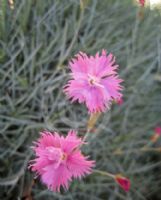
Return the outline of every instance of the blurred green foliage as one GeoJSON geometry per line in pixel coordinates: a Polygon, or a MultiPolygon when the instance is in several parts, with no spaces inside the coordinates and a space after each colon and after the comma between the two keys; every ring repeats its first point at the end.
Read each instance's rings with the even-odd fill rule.
{"type": "MultiPolygon", "coordinates": [[[[23,199],[26,193],[31,194],[34,200],[51,199],[77,200],[81,199],[98,200],[105,199],[114,200],[125,199],[130,200],[153,199],[160,200],[161,176],[161,156],[159,152],[144,152],[138,150],[147,144],[155,126],[161,124],[161,81],[157,77],[161,77],[161,16],[157,11],[141,10],[133,5],[131,1],[121,0],[83,0],[80,6],[80,1],[70,0],[28,0],[14,1],[14,9],[10,8],[6,0],[0,0],[0,129],[0,199],[9,200],[23,199]],[[32,182],[33,177],[27,168],[28,162],[32,156],[32,152],[30,148],[32,141],[38,137],[38,132],[43,129],[58,130],[65,134],[70,128],[79,130],[79,134],[84,135],[81,131],[86,125],[88,114],[84,106],[70,103],[62,92],[62,88],[67,81],[69,70],[67,66],[68,60],[80,50],[90,54],[94,54],[104,48],[116,55],[117,62],[120,66],[119,71],[120,75],[124,80],[124,102],[122,106],[114,105],[110,111],[102,115],[97,125],[96,132],[91,134],[89,144],[85,147],[84,151],[97,161],[97,168],[112,173],[121,173],[129,177],[131,181],[131,189],[129,193],[124,192],[111,180],[95,173],[80,181],[73,181],[68,192],[63,191],[60,195],[49,191],[37,180],[33,186],[32,182]],[[121,155],[115,155],[120,150],[125,152],[121,155]],[[142,11],[142,18],[138,13],[142,11]]],[[[161,146],[161,140],[152,146],[161,146]]]]}

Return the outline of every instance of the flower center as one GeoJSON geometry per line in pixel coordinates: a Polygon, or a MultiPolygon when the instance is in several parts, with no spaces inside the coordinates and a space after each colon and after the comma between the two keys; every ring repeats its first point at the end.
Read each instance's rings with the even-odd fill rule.
{"type": "Polygon", "coordinates": [[[101,88],[105,87],[101,84],[100,83],[100,79],[92,75],[88,74],[88,81],[91,86],[103,87],[101,88]]]}
{"type": "Polygon", "coordinates": [[[67,154],[63,153],[61,157],[62,162],[63,161],[67,159],[67,154]]]}
{"type": "Polygon", "coordinates": [[[67,154],[60,149],[62,148],[48,147],[45,149],[47,150],[46,154],[49,160],[52,161],[53,161],[53,163],[56,169],[57,168],[58,168],[60,164],[65,162],[67,158],[67,154]]]}

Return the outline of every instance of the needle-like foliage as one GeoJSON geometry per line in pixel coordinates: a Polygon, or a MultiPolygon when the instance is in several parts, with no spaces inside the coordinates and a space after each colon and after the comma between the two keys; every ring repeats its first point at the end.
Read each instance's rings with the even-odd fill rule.
{"type": "MultiPolygon", "coordinates": [[[[0,0],[0,129],[0,199],[7,200],[32,198],[36,200],[80,200],[84,199],[93,200],[119,200],[123,199],[132,200],[160,199],[161,177],[161,151],[147,151],[142,147],[148,143],[155,127],[161,125],[161,17],[158,11],[141,10],[133,5],[132,1],[122,0],[83,0],[79,1],[73,0],[14,0],[14,7],[10,7],[6,0],[0,0]],[[81,181],[73,182],[68,192],[63,192],[59,194],[49,191],[38,182],[33,180],[31,173],[27,168],[28,162],[32,157],[32,152],[30,148],[32,141],[39,137],[38,132],[44,129],[66,133],[71,129],[77,129],[82,137],[85,133],[87,119],[87,112],[82,105],[69,103],[63,92],[63,87],[69,77],[68,62],[77,52],[82,51],[88,54],[94,54],[102,49],[106,49],[114,54],[120,67],[119,74],[124,81],[124,103],[120,106],[116,104],[107,112],[100,117],[95,129],[89,136],[89,144],[82,150],[96,160],[97,169],[106,170],[115,174],[119,172],[129,177],[131,181],[131,190],[127,193],[120,190],[116,183],[104,176],[93,174],[81,181]]],[[[148,148],[160,147],[161,141],[159,138],[157,143],[148,148]]]]}

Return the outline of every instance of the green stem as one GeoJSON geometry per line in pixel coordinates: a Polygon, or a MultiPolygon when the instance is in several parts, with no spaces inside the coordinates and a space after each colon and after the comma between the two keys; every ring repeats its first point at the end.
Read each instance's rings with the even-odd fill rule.
{"type": "Polygon", "coordinates": [[[115,175],[105,171],[95,169],[95,170],[92,171],[101,175],[110,177],[111,178],[115,179],[115,175]]]}
{"type": "Polygon", "coordinates": [[[87,131],[83,138],[83,142],[85,142],[89,135],[90,131],[90,129],[87,129],[87,131]]]}
{"type": "Polygon", "coordinates": [[[144,146],[138,149],[134,149],[126,151],[124,150],[119,149],[118,151],[114,151],[113,154],[114,155],[122,155],[126,153],[132,153],[147,152],[161,152],[161,147],[156,148],[152,147],[144,146]]]}

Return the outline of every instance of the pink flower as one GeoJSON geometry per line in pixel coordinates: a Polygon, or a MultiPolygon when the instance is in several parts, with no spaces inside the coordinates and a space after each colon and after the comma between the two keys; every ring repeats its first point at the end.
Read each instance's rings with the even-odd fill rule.
{"type": "Polygon", "coordinates": [[[41,178],[42,182],[47,185],[48,188],[53,191],[60,191],[61,186],[66,189],[68,189],[69,183],[73,178],[80,178],[86,175],[91,173],[93,167],[95,162],[87,160],[88,157],[85,157],[81,152],[79,148],[83,143],[81,139],[77,137],[75,131],[70,131],[66,137],[62,136],[55,132],[53,133],[46,131],[42,132],[40,137],[33,148],[34,152],[35,150],[36,157],[31,163],[29,167],[32,171],[37,173],[41,178]]]}
{"type": "Polygon", "coordinates": [[[145,4],[145,0],[139,0],[140,5],[141,5],[143,8],[145,4]]]}
{"type": "Polygon", "coordinates": [[[130,180],[127,178],[119,174],[115,176],[115,180],[120,186],[124,191],[128,192],[130,188],[130,180]]]}
{"type": "Polygon", "coordinates": [[[157,126],[159,127],[156,127],[154,131],[155,133],[156,134],[160,136],[161,134],[161,127],[157,126]]]}
{"type": "Polygon", "coordinates": [[[107,109],[105,108],[109,109],[112,102],[114,100],[120,99],[123,95],[119,92],[122,90],[122,86],[119,84],[123,81],[118,76],[116,69],[119,67],[116,65],[114,56],[111,54],[107,55],[106,51],[102,50],[101,56],[98,52],[95,56],[88,56],[84,53],[81,52],[74,57],[69,63],[71,71],[71,79],[64,88],[64,91],[67,95],[72,101],[72,102],[77,101],[80,103],[85,103],[90,113],[103,112],[107,109]]]}

